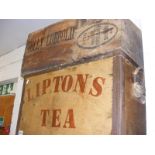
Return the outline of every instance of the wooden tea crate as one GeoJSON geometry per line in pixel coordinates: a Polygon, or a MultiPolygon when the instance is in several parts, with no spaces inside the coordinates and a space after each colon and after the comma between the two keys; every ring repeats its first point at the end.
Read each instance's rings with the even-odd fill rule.
{"type": "Polygon", "coordinates": [[[28,38],[22,68],[22,74],[24,78],[24,87],[20,114],[17,131],[26,134],[146,134],[145,93],[143,57],[141,31],[129,20],[83,20],[66,20],[47,27],[36,32],[31,33],[28,38]]]}

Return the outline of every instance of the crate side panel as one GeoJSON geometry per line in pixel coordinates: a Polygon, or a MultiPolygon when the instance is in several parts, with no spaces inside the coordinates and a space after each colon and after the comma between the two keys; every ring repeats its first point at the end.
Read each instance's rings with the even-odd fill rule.
{"type": "Polygon", "coordinates": [[[19,126],[19,130],[22,130],[24,134],[111,134],[112,130],[112,105],[113,71],[113,57],[70,67],[60,70],[46,73],[30,77],[26,79],[23,102],[23,106],[21,112],[21,117],[19,126]]]}

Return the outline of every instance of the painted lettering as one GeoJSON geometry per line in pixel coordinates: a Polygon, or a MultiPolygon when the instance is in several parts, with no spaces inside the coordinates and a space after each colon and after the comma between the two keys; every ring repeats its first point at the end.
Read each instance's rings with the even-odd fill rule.
{"type": "Polygon", "coordinates": [[[77,74],[77,81],[76,82],[74,91],[78,92],[77,88],[78,90],[78,84],[80,88],[80,92],[83,93],[84,93],[87,80],[89,74],[84,74],[86,75],[81,74],[77,74]],[[84,78],[85,75],[85,80],[84,78]]]}
{"type": "Polygon", "coordinates": [[[68,92],[71,88],[73,83],[73,77],[70,75],[66,75],[68,76],[65,76],[62,82],[62,89],[64,92],[68,92]]]}
{"type": "Polygon", "coordinates": [[[79,74],[75,75],[66,75],[53,77],[52,79],[46,79],[36,83],[35,87],[33,88],[33,92],[30,88],[30,87],[26,90],[28,103],[31,100],[41,96],[48,93],[55,93],[64,92],[62,93],[73,92],[80,93],[90,95],[96,97],[100,96],[102,94],[103,88],[105,82],[105,78],[103,77],[93,77],[92,75],[86,74],[79,74]],[[89,83],[89,85],[86,84],[89,83]],[[31,94],[32,93],[34,94],[31,94]]]}
{"type": "Polygon", "coordinates": [[[58,92],[59,90],[60,79],[62,79],[62,76],[56,76],[58,77],[54,77],[53,80],[54,81],[56,81],[55,84],[54,92],[58,92]]]}
{"type": "Polygon", "coordinates": [[[105,81],[106,80],[102,77],[98,77],[94,79],[93,82],[93,86],[96,91],[96,93],[93,92],[93,88],[91,88],[89,94],[93,96],[97,96],[101,95],[102,91],[102,85],[104,85],[105,81]],[[99,79],[102,83],[100,85],[99,81],[99,79]]]}
{"type": "Polygon", "coordinates": [[[27,95],[28,101],[32,100],[33,98],[31,95],[31,89],[29,89],[31,88],[27,89],[27,95]]]}
{"type": "Polygon", "coordinates": [[[74,117],[73,113],[73,109],[69,109],[67,115],[63,128],[68,128],[66,127],[71,128],[75,128],[74,117]]]}
{"type": "Polygon", "coordinates": [[[59,109],[55,109],[57,110],[53,110],[53,114],[52,127],[60,127],[60,118],[61,110],[59,109]]]}
{"type": "Polygon", "coordinates": [[[41,126],[46,126],[47,115],[49,115],[49,110],[47,109],[43,110],[41,110],[41,115],[43,115],[42,118],[42,122],[41,126]]]}
{"type": "Polygon", "coordinates": [[[66,118],[64,122],[61,122],[62,119],[63,121],[61,114],[61,109],[55,109],[51,110],[47,109],[43,109],[42,111],[41,109],[41,126],[44,127],[48,126],[50,125],[49,122],[51,122],[51,126],[51,127],[55,127],[60,128],[60,127],[67,128],[75,128],[75,123],[73,109],[68,109],[66,116],[66,118]],[[51,118],[52,115],[52,119],[51,118]],[[50,121],[52,120],[52,122],[50,121]]]}
{"type": "Polygon", "coordinates": [[[41,49],[42,48],[46,46],[54,45],[60,43],[58,42],[67,41],[74,39],[75,27],[69,27],[60,31],[49,33],[48,35],[42,36],[42,37],[29,40],[28,39],[27,45],[26,47],[29,52],[30,52],[41,49]]]}
{"type": "Polygon", "coordinates": [[[44,93],[45,95],[48,87],[49,89],[50,83],[51,85],[51,80],[49,79],[45,79],[47,80],[43,80],[43,89],[42,87],[43,92],[42,90],[42,96],[44,93]]]}
{"type": "Polygon", "coordinates": [[[36,86],[36,96],[39,97],[40,95],[40,83],[37,83],[36,86]]]}

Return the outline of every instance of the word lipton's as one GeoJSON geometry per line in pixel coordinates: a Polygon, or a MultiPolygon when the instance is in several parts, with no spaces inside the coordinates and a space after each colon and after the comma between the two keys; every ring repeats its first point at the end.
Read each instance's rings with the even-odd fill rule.
{"type": "Polygon", "coordinates": [[[90,95],[96,97],[100,96],[102,94],[103,88],[105,82],[105,78],[103,77],[95,77],[91,75],[87,74],[79,74],[75,75],[68,75],[56,76],[51,79],[50,78],[42,80],[36,83],[34,88],[28,87],[26,90],[26,100],[29,101],[30,101],[36,98],[37,97],[44,95],[48,93],[57,93],[61,92],[66,93],[71,92],[75,92],[77,93],[90,95]],[[34,90],[31,90],[32,89],[34,90]]]}

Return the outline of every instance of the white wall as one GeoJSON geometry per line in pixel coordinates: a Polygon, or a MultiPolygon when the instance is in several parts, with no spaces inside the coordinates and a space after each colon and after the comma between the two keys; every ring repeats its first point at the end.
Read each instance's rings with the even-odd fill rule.
{"type": "Polygon", "coordinates": [[[20,76],[22,61],[25,48],[25,46],[23,46],[19,48],[12,51],[7,54],[0,57],[0,81],[3,81],[8,80],[12,78],[16,78],[20,76]]]}
{"type": "Polygon", "coordinates": [[[21,69],[22,63],[25,47],[25,45],[14,50],[7,54],[0,57],[0,83],[5,83],[5,81],[12,81],[17,82],[16,87],[15,93],[16,93],[14,104],[14,106],[12,116],[11,126],[10,130],[10,134],[14,134],[16,133],[16,129],[18,118],[19,111],[21,100],[22,92],[23,82],[23,78],[21,76],[21,69]]]}

